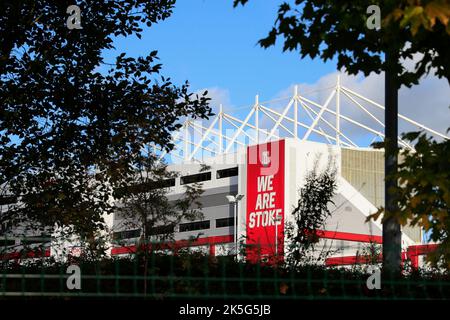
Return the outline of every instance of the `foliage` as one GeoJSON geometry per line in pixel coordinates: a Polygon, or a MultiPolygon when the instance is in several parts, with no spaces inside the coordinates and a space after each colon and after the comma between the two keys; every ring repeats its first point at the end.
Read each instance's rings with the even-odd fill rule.
{"type": "Polygon", "coordinates": [[[450,7],[448,1],[444,0],[421,1],[421,0],[408,0],[402,1],[400,5],[386,16],[385,23],[390,23],[390,19],[400,21],[400,27],[408,27],[414,37],[422,27],[423,31],[432,31],[437,29],[440,27],[435,23],[439,22],[444,26],[446,26],[446,32],[450,35],[450,26],[449,22],[450,14],[450,7]]]}
{"type": "MultiPolygon", "coordinates": [[[[151,153],[142,156],[142,163],[136,170],[135,176],[128,181],[128,185],[120,189],[119,201],[116,206],[116,211],[124,220],[124,226],[128,228],[137,228],[141,230],[141,236],[140,241],[142,245],[152,242],[167,242],[173,240],[175,227],[183,220],[197,220],[202,218],[202,204],[200,201],[200,197],[203,192],[202,183],[195,183],[191,185],[185,185],[185,195],[177,199],[169,201],[167,194],[169,187],[165,184],[168,180],[173,179],[177,176],[175,173],[167,171],[167,167],[162,163],[151,153]]],[[[205,170],[204,167],[200,170],[205,170]]]]}
{"type": "Polygon", "coordinates": [[[401,277],[394,282],[382,284],[382,290],[368,290],[366,283],[368,274],[361,269],[355,270],[308,265],[293,269],[280,266],[276,268],[254,264],[246,264],[235,260],[233,256],[214,258],[200,254],[164,255],[155,253],[150,255],[149,278],[142,277],[143,269],[142,256],[134,256],[118,259],[104,259],[96,261],[78,261],[81,271],[81,291],[68,290],[65,285],[67,277],[66,271],[70,263],[55,262],[50,260],[39,260],[24,264],[13,264],[5,265],[1,272],[6,276],[0,275],[0,297],[4,293],[33,292],[37,297],[42,293],[52,294],[53,299],[71,299],[88,298],[115,299],[119,297],[132,299],[141,298],[154,299],[158,301],[183,298],[256,300],[261,299],[318,299],[390,299],[394,298],[403,299],[417,298],[422,299],[446,299],[450,297],[449,275],[423,272],[401,277]],[[148,282],[147,294],[143,290],[143,282],[148,282]]]}
{"type": "MultiPolygon", "coordinates": [[[[420,78],[432,70],[439,77],[443,77],[450,81],[449,11],[450,6],[447,0],[387,0],[383,1],[345,0],[295,0],[280,4],[275,23],[267,37],[258,41],[264,49],[274,45],[278,37],[284,40],[283,51],[298,51],[302,57],[308,56],[312,58],[319,57],[325,61],[337,57],[338,69],[344,68],[350,74],[357,74],[362,71],[366,76],[372,72],[391,71],[398,75],[398,86],[417,84],[420,78]],[[366,28],[366,22],[369,16],[367,9],[369,5],[378,5],[383,15],[380,30],[366,28]],[[404,59],[411,58],[418,54],[422,58],[416,61],[414,72],[408,71],[398,59],[383,61],[383,54],[387,52],[392,52],[404,59]]],[[[234,0],[234,5],[245,4],[249,0],[234,0]]]]}
{"type": "Polygon", "coordinates": [[[368,243],[363,245],[361,249],[357,251],[356,256],[357,261],[359,259],[365,263],[362,264],[353,266],[353,269],[362,267],[365,271],[373,266],[378,266],[380,262],[380,258],[382,257],[382,245],[379,244],[374,242],[370,242],[368,243]]]}
{"type": "MultiPolygon", "coordinates": [[[[187,184],[185,194],[178,199],[170,201],[167,196],[168,188],[167,182],[175,178],[176,174],[168,171],[166,167],[149,149],[138,157],[140,161],[137,163],[135,175],[127,181],[127,185],[119,189],[117,193],[119,200],[116,206],[116,212],[125,220],[119,228],[137,228],[140,232],[140,237],[137,246],[137,254],[144,257],[144,277],[148,275],[148,254],[165,246],[173,243],[175,229],[182,220],[197,220],[203,218],[200,197],[204,191],[201,183],[187,184]]],[[[208,170],[208,166],[202,166],[200,171],[208,170]]],[[[148,289],[145,282],[144,293],[148,289]]]]}
{"type": "MultiPolygon", "coordinates": [[[[430,236],[430,240],[440,243],[437,251],[427,255],[435,265],[442,261],[445,268],[450,269],[450,152],[450,140],[437,141],[432,139],[422,132],[412,132],[403,135],[403,139],[410,142],[415,142],[413,150],[405,148],[400,153],[399,172],[391,177],[399,180],[399,186],[395,191],[399,198],[399,211],[391,213],[402,225],[420,226],[430,236]]],[[[381,207],[376,214],[372,215],[367,219],[377,219],[384,212],[383,220],[389,216],[381,207]]]]}
{"type": "Polygon", "coordinates": [[[153,144],[169,151],[173,146],[170,142],[172,132],[180,127],[180,119],[184,117],[205,118],[211,114],[206,95],[194,96],[189,91],[189,83],[178,86],[159,74],[162,66],[158,63],[157,50],[140,57],[130,57],[123,53],[116,56],[115,61],[104,61],[104,52],[115,50],[113,40],[118,37],[141,36],[144,26],[150,27],[171,16],[175,0],[119,0],[109,1],[81,0],[76,3],[80,8],[82,29],[69,30],[66,25],[67,16],[66,9],[73,1],[55,1],[33,0],[18,1],[4,0],[0,5],[0,81],[0,187],[6,187],[7,192],[1,197],[13,197],[16,201],[10,205],[6,219],[59,227],[73,226],[74,232],[88,234],[104,227],[102,214],[112,212],[111,197],[115,188],[125,179],[134,174],[134,163],[144,145],[153,144]]]}
{"type": "MultiPolygon", "coordinates": [[[[300,187],[299,198],[296,208],[291,212],[295,220],[294,224],[287,224],[286,233],[289,245],[288,244],[287,264],[295,266],[303,263],[314,254],[315,245],[319,242],[318,230],[323,230],[327,218],[331,216],[329,205],[333,203],[332,198],[335,194],[337,186],[336,177],[336,170],[333,165],[333,162],[329,159],[327,168],[318,174],[318,159],[315,164],[314,169],[307,173],[304,186],[300,187]]],[[[321,252],[319,259],[323,257],[326,252],[321,252]]]]}

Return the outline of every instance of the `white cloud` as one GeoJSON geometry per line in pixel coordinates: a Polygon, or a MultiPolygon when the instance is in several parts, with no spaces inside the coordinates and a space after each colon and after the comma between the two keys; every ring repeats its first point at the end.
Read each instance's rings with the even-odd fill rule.
{"type": "MultiPolygon", "coordinates": [[[[420,84],[410,88],[402,87],[399,93],[399,109],[400,113],[424,125],[444,134],[450,126],[450,88],[446,79],[439,79],[433,75],[429,75],[421,80],[420,84]]],[[[372,74],[367,77],[362,75],[352,76],[345,73],[340,73],[341,85],[384,106],[384,74],[372,74]]],[[[321,104],[325,102],[336,84],[338,72],[333,72],[323,76],[313,83],[298,83],[299,94],[321,104]]],[[[380,132],[384,132],[384,128],[341,93],[341,113],[380,132]]],[[[202,94],[206,89],[211,100],[210,104],[214,113],[218,113],[220,104],[224,105],[224,110],[232,114],[236,112],[234,108],[229,90],[221,87],[210,87],[195,91],[202,94]]],[[[342,119],[341,124],[341,130],[358,145],[367,145],[376,136],[342,119]]],[[[293,93],[295,84],[293,84],[272,97],[277,102],[263,103],[268,107],[280,111],[285,107],[293,93]]],[[[357,99],[360,103],[382,122],[384,122],[384,112],[361,100],[357,99]]],[[[418,128],[400,119],[399,126],[400,133],[416,130],[418,128]]],[[[260,128],[271,128],[274,122],[260,112],[260,128]]],[[[313,122],[304,110],[299,109],[299,120],[307,125],[313,122]]],[[[322,122],[319,122],[321,128],[327,133],[334,136],[334,131],[322,122]]],[[[335,116],[328,114],[324,114],[324,118],[328,120],[331,124],[335,125],[335,116]]],[[[411,61],[404,62],[408,69],[412,67],[417,57],[411,61]]],[[[331,110],[335,110],[336,100],[332,99],[329,106],[331,110]]],[[[305,129],[299,128],[299,135],[307,131],[305,129]]],[[[210,123],[211,119],[204,122],[205,127],[210,123]]],[[[246,115],[243,110],[238,118],[246,115]]],[[[286,133],[281,128],[280,134],[286,133]]],[[[318,138],[312,134],[311,139],[318,138]]],[[[287,115],[292,117],[292,111],[287,115]]],[[[286,126],[292,130],[292,125],[286,126]]],[[[314,110],[320,110],[314,106],[314,110]]]]}
{"type": "Polygon", "coordinates": [[[228,89],[226,89],[218,87],[210,87],[208,88],[204,88],[196,91],[197,94],[203,94],[203,92],[208,91],[208,92],[207,96],[211,99],[209,102],[210,106],[215,114],[219,113],[219,108],[220,104],[222,104],[224,108],[228,108],[232,107],[230,96],[230,93],[228,89]]]}
{"type": "MultiPolygon", "coordinates": [[[[404,115],[422,124],[445,134],[450,125],[450,88],[446,79],[440,79],[433,75],[429,75],[420,81],[419,85],[408,88],[403,86],[399,93],[399,112],[404,115]]],[[[341,85],[384,106],[384,74],[372,74],[367,77],[362,75],[352,76],[341,72],[341,85]]],[[[336,84],[338,73],[334,72],[324,76],[314,83],[298,83],[299,94],[321,104],[325,102],[333,88],[336,84]]],[[[346,97],[342,93],[341,98],[341,113],[382,132],[383,128],[369,117],[346,97]]],[[[341,128],[351,137],[358,139],[362,132],[352,125],[342,120],[341,128]]],[[[360,103],[380,120],[384,122],[384,115],[382,111],[357,99],[360,103]]],[[[399,132],[413,131],[418,128],[401,120],[399,126],[399,132]]],[[[295,84],[279,92],[275,98],[292,96],[295,84]]],[[[325,118],[335,125],[334,116],[328,114],[325,118]]],[[[330,109],[335,110],[335,98],[329,105],[330,109]]],[[[321,123],[321,127],[330,134],[326,124],[321,123]]],[[[302,120],[308,117],[304,112],[302,120]]],[[[309,117],[305,122],[310,123],[309,117]]]]}

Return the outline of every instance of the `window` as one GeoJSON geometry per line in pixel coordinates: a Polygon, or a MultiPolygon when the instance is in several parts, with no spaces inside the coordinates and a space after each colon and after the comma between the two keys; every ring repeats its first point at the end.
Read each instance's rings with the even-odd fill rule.
{"type": "Polygon", "coordinates": [[[167,188],[175,186],[175,178],[171,178],[173,179],[158,180],[154,181],[150,181],[132,186],[135,190],[131,190],[136,192],[137,193],[141,192],[145,192],[157,189],[167,188]]]}
{"type": "Polygon", "coordinates": [[[217,176],[216,174],[217,179],[225,178],[230,177],[237,176],[238,174],[238,167],[232,167],[234,168],[230,168],[219,170],[217,170],[217,176]]]}
{"type": "Polygon", "coordinates": [[[49,243],[50,241],[50,236],[48,235],[40,235],[42,236],[33,237],[29,237],[21,239],[21,244],[24,245],[28,245],[40,243],[49,243]]]}
{"type": "Polygon", "coordinates": [[[17,198],[13,196],[10,196],[6,195],[4,196],[0,196],[0,206],[2,205],[6,205],[15,203],[17,202],[17,198]]]}
{"type": "Polygon", "coordinates": [[[209,229],[210,227],[210,221],[208,220],[206,221],[201,221],[189,223],[183,223],[179,225],[179,231],[182,232],[192,231],[199,230],[209,229]]]}
{"type": "Polygon", "coordinates": [[[7,246],[11,246],[15,245],[15,240],[11,239],[0,239],[0,247],[7,246]]]}
{"type": "Polygon", "coordinates": [[[168,179],[160,181],[155,182],[157,188],[165,188],[174,187],[175,185],[175,178],[171,178],[173,179],[168,179]]]}
{"type": "Polygon", "coordinates": [[[151,235],[169,234],[174,232],[174,226],[172,225],[165,225],[161,226],[157,226],[151,227],[148,229],[148,234],[151,235]]]}
{"type": "Polygon", "coordinates": [[[234,224],[234,218],[232,217],[228,217],[230,218],[226,218],[216,219],[216,228],[226,227],[233,226],[234,224]]]}
{"type": "Polygon", "coordinates": [[[181,177],[181,182],[180,180],[181,185],[199,182],[211,180],[211,172],[204,172],[202,173],[191,175],[181,177]]]}
{"type": "Polygon", "coordinates": [[[0,235],[2,235],[8,231],[12,229],[12,222],[10,221],[5,221],[1,223],[0,224],[0,235]]]}
{"type": "Polygon", "coordinates": [[[172,187],[175,186],[175,178],[171,178],[171,179],[160,180],[154,181],[150,181],[143,183],[134,184],[126,187],[123,187],[117,188],[116,192],[118,195],[122,195],[123,193],[127,193],[138,194],[151,191],[152,190],[172,187]]]}
{"type": "Polygon", "coordinates": [[[128,230],[124,231],[116,232],[113,233],[113,239],[116,240],[121,240],[133,238],[138,238],[140,235],[140,229],[136,229],[132,230],[128,230]]]}

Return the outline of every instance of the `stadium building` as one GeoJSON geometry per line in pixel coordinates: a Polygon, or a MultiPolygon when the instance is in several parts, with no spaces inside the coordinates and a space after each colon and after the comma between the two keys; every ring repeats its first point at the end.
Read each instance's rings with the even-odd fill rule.
{"type": "MultiPolygon", "coordinates": [[[[367,217],[384,205],[384,151],[370,147],[371,142],[384,140],[382,116],[384,110],[383,106],[341,85],[339,79],[322,105],[299,93],[296,86],[292,97],[261,103],[257,95],[254,104],[246,114],[232,115],[224,112],[221,105],[217,115],[206,125],[197,121],[186,120],[182,129],[173,136],[175,150],[169,154],[161,151],[160,158],[170,163],[167,169],[178,173],[180,177],[169,180],[169,198],[176,199],[183,196],[185,185],[201,181],[205,191],[201,199],[204,218],[198,221],[185,221],[175,228],[175,239],[179,247],[189,246],[193,250],[200,250],[213,255],[233,254],[237,252],[250,260],[263,261],[286,254],[288,248],[286,227],[295,221],[292,212],[300,198],[299,189],[304,185],[306,175],[314,169],[321,172],[331,164],[337,171],[337,191],[330,208],[332,215],[317,234],[320,238],[316,255],[326,252],[325,264],[331,266],[364,263],[370,258],[366,255],[369,249],[382,244],[382,228],[380,220],[367,222],[367,217]],[[201,171],[203,163],[209,166],[209,170],[201,171]]],[[[415,227],[403,227],[402,232],[403,259],[410,259],[413,266],[418,267],[422,255],[433,249],[436,245],[424,243],[422,229],[415,227]]],[[[127,254],[135,249],[133,242],[139,234],[139,230],[126,230],[119,214],[115,214],[111,222],[113,230],[122,234],[121,238],[130,237],[130,245],[113,247],[111,255],[127,254]]],[[[405,116],[399,115],[409,130],[423,129],[439,138],[449,139],[448,137],[405,116]]],[[[414,149],[399,137],[399,147],[414,149]]]]}
{"type": "MultiPolygon", "coordinates": [[[[213,255],[240,254],[253,261],[266,261],[286,254],[288,246],[285,228],[295,220],[292,213],[300,197],[299,190],[304,185],[307,174],[314,170],[320,173],[331,165],[337,172],[337,190],[329,209],[333,214],[317,234],[320,238],[316,253],[329,252],[323,262],[328,266],[347,265],[367,262],[366,252],[370,245],[382,245],[382,227],[379,220],[367,222],[367,217],[384,205],[384,151],[370,147],[371,142],[384,140],[383,120],[384,106],[341,85],[339,79],[336,84],[314,96],[325,98],[325,103],[321,103],[294,88],[292,96],[262,103],[256,95],[254,106],[236,109],[234,114],[224,112],[221,105],[216,115],[207,124],[186,119],[182,128],[173,135],[174,150],[169,154],[153,146],[161,161],[169,163],[168,170],[178,172],[178,177],[166,180],[169,200],[176,200],[183,196],[186,186],[196,182],[202,183],[204,192],[201,197],[203,219],[196,221],[184,221],[174,228],[176,246],[202,251],[213,255]],[[209,169],[205,171],[200,169],[206,164],[209,169]]],[[[122,239],[121,244],[112,244],[109,253],[113,256],[127,255],[136,250],[135,244],[141,233],[139,229],[130,229],[119,212],[105,217],[113,237],[122,239]]],[[[419,266],[421,256],[434,248],[434,244],[424,243],[421,228],[404,227],[402,231],[403,259],[410,259],[413,266],[419,266]]],[[[448,139],[449,137],[400,114],[399,118],[406,125],[404,131],[423,129],[438,138],[448,139]]],[[[21,248],[21,240],[14,240],[14,249],[2,255],[3,259],[17,259],[21,248]]],[[[46,241],[44,256],[60,254],[51,241],[46,241]]],[[[65,243],[74,255],[80,249],[75,243],[65,243]]],[[[401,148],[414,148],[399,138],[398,143],[401,148]]],[[[31,252],[29,258],[37,257],[31,252]]]]}

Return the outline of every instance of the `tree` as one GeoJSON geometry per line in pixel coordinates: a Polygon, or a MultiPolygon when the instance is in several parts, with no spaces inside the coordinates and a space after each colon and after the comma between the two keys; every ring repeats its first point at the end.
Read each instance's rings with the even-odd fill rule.
{"type": "Polygon", "coordinates": [[[145,251],[156,249],[145,247],[150,243],[166,243],[173,240],[175,227],[183,220],[197,220],[202,218],[202,204],[200,201],[200,197],[203,192],[202,183],[195,183],[191,185],[185,185],[185,193],[183,197],[175,200],[169,200],[167,196],[168,189],[172,186],[171,181],[176,178],[178,174],[168,171],[166,165],[157,161],[155,156],[150,153],[146,156],[142,156],[143,160],[140,167],[137,167],[135,176],[130,178],[126,186],[116,190],[116,196],[119,200],[115,209],[125,221],[124,225],[129,228],[136,228],[140,229],[140,240],[141,244],[139,247],[145,251]]]}
{"type": "Polygon", "coordinates": [[[29,0],[19,1],[5,0],[0,3],[0,77],[0,186],[7,188],[7,197],[13,197],[17,200],[9,212],[9,219],[33,221],[52,227],[72,226],[75,232],[86,235],[104,227],[101,214],[112,212],[113,207],[109,200],[114,190],[125,179],[134,173],[133,163],[143,146],[153,144],[168,151],[172,148],[171,133],[181,127],[180,119],[187,116],[194,118],[206,118],[212,114],[205,94],[193,96],[187,83],[178,86],[159,74],[162,65],[158,63],[157,50],[140,57],[129,57],[124,53],[119,54],[114,61],[104,61],[103,52],[114,49],[113,40],[118,37],[141,36],[143,29],[166,19],[171,15],[175,4],[175,0],[116,0],[106,1],[84,0],[76,1],[81,13],[81,29],[69,29],[66,24],[68,16],[66,10],[74,1],[57,1],[29,0]]]}
{"type": "MultiPolygon", "coordinates": [[[[450,48],[448,44],[450,31],[449,24],[449,3],[444,0],[417,1],[405,0],[397,1],[389,0],[372,2],[371,5],[378,5],[384,14],[380,30],[366,28],[366,22],[369,17],[367,1],[303,0],[296,0],[293,5],[284,2],[280,4],[275,24],[266,38],[259,40],[260,46],[267,48],[275,44],[277,38],[283,38],[284,42],[283,51],[299,51],[302,58],[308,55],[312,58],[319,57],[325,61],[337,57],[337,65],[339,69],[343,68],[350,74],[357,74],[361,72],[365,74],[385,72],[385,210],[383,218],[383,266],[384,274],[398,274],[401,267],[401,235],[400,226],[394,214],[398,209],[396,190],[397,181],[389,179],[397,170],[398,154],[398,90],[401,85],[410,86],[417,83],[421,77],[432,71],[439,77],[446,77],[450,82],[450,48]],[[409,71],[402,64],[401,59],[408,59],[418,54],[422,57],[416,62],[415,70],[409,71]]],[[[249,0],[234,0],[234,5],[245,4],[249,0]]]]}
{"type": "MultiPolygon", "coordinates": [[[[126,185],[116,190],[116,198],[120,199],[116,206],[116,211],[124,220],[123,226],[140,230],[140,237],[137,245],[137,258],[142,255],[144,266],[144,277],[147,278],[149,252],[159,250],[171,245],[174,238],[175,227],[183,220],[197,220],[203,218],[202,205],[199,199],[203,191],[201,182],[190,185],[185,185],[186,190],[184,196],[171,202],[166,196],[172,180],[178,175],[172,172],[167,171],[167,167],[156,158],[149,149],[138,157],[139,161],[136,166],[135,175],[129,178],[126,185]]],[[[147,293],[147,282],[144,280],[144,293],[147,293]]],[[[200,171],[207,170],[205,166],[200,171]]]]}
{"type": "MultiPolygon", "coordinates": [[[[432,264],[450,269],[450,149],[450,140],[436,141],[422,132],[412,132],[403,135],[403,139],[414,144],[414,150],[403,149],[400,154],[402,160],[398,171],[392,178],[399,181],[397,192],[399,196],[399,209],[395,214],[402,225],[420,226],[429,236],[431,240],[439,243],[437,250],[427,255],[432,264]]],[[[371,217],[377,219],[382,211],[380,211],[371,217]]]]}
{"type": "Polygon", "coordinates": [[[335,193],[337,187],[336,178],[336,170],[333,166],[333,163],[330,158],[327,167],[323,172],[318,173],[318,158],[313,169],[306,176],[305,184],[300,189],[300,193],[298,203],[292,213],[295,219],[295,223],[287,226],[286,234],[289,242],[288,249],[289,253],[287,259],[288,264],[292,266],[297,266],[303,263],[314,254],[315,245],[319,242],[319,236],[318,231],[323,229],[327,219],[332,215],[329,205],[333,203],[332,199],[335,193]]]}

